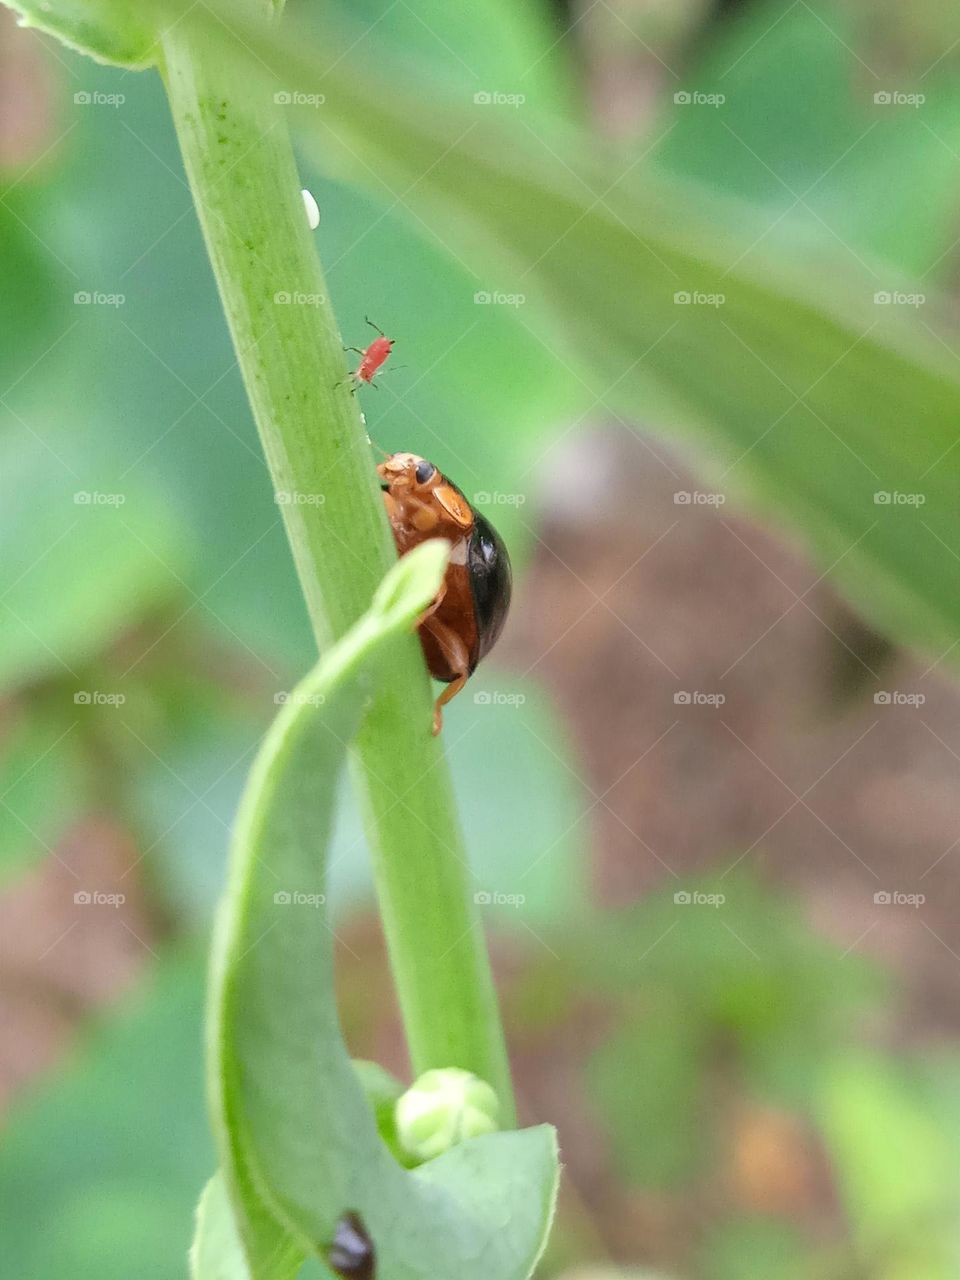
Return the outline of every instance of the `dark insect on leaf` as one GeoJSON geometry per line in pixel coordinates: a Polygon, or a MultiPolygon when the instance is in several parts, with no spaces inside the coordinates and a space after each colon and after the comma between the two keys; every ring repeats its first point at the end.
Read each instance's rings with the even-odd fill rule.
{"type": "Polygon", "coordinates": [[[328,1262],[332,1270],[347,1280],[375,1280],[375,1249],[359,1215],[352,1211],[343,1215],[337,1224],[333,1241],[328,1256],[328,1262]]]}

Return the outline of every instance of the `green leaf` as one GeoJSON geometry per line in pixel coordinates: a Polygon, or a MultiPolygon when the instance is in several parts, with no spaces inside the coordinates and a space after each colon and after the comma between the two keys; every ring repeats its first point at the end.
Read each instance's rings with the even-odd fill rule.
{"type": "Polygon", "coordinates": [[[38,240],[37,225],[48,206],[45,192],[18,180],[0,186],[0,239],[4,246],[4,288],[0,301],[0,325],[7,336],[0,352],[0,375],[4,387],[10,389],[24,377],[54,342],[57,336],[55,304],[58,279],[55,265],[50,254],[38,240]]]}
{"type": "Polygon", "coordinates": [[[439,0],[422,0],[417,6],[395,5],[387,0],[339,0],[316,15],[320,28],[336,22],[337,36],[349,45],[362,29],[365,41],[395,53],[440,77],[469,86],[469,93],[497,90],[522,91],[524,100],[564,111],[573,97],[574,72],[568,43],[561,39],[554,13],[544,0],[521,6],[507,0],[474,0],[469,4],[452,4],[439,0]]]}
{"type": "Polygon", "coordinates": [[[325,109],[302,115],[326,167],[365,186],[382,179],[460,256],[472,263],[504,265],[505,288],[523,281],[525,294],[550,320],[547,342],[563,341],[569,362],[589,376],[605,406],[634,417],[695,431],[709,453],[716,487],[747,493],[804,535],[825,569],[823,576],[845,590],[875,623],[903,642],[940,650],[953,646],[960,627],[960,461],[955,424],[960,416],[960,382],[954,358],[911,308],[875,305],[874,293],[904,288],[895,271],[866,271],[850,257],[803,242],[803,254],[766,251],[772,216],[719,199],[706,189],[679,182],[532,114],[520,123],[432,88],[427,96],[384,57],[365,61],[363,71],[325,47],[321,56],[292,34],[241,23],[240,34],[287,85],[326,93],[325,109]],[[722,305],[678,305],[677,295],[722,296],[722,305]],[[876,494],[918,495],[915,502],[876,501],[876,494]]]}
{"type": "Polygon", "coordinates": [[[404,1085],[376,1062],[355,1058],[353,1065],[368,1103],[372,1109],[380,1136],[397,1161],[404,1164],[413,1164],[401,1149],[397,1133],[395,1104],[404,1091],[404,1085]]]}
{"type": "Polygon", "coordinates": [[[213,965],[211,1087],[222,1163],[254,1280],[290,1276],[298,1258],[310,1252],[325,1258],[342,1215],[358,1212],[375,1246],[379,1273],[401,1280],[424,1280],[454,1271],[467,1280],[520,1280],[530,1274],[542,1249],[553,1209],[558,1174],[555,1138],[548,1126],[473,1139],[410,1173],[399,1166],[382,1143],[363,1088],[342,1040],[333,993],[332,935],[325,923],[324,853],[330,832],[337,779],[372,680],[371,664],[434,596],[443,570],[446,545],[432,540],[398,562],[378,591],[371,609],[294,692],[270,730],[254,765],[237,822],[229,892],[219,920],[213,965]]]}
{"type": "Polygon", "coordinates": [[[862,1049],[828,1063],[821,1075],[819,1109],[824,1135],[834,1163],[840,1194],[852,1225],[853,1234],[865,1257],[883,1259],[876,1273],[885,1280],[916,1277],[920,1280],[942,1280],[957,1273],[958,1257],[956,1233],[943,1228],[956,1222],[960,1200],[960,1186],[957,1179],[951,1111],[957,1094],[956,1074],[950,1082],[948,1108],[911,1064],[894,1063],[862,1049]]]}
{"type": "Polygon", "coordinates": [[[222,1175],[218,1173],[209,1182],[201,1195],[196,1214],[196,1232],[190,1252],[191,1280],[250,1280],[250,1274],[222,1175]]]}
{"type": "Polygon", "coordinates": [[[104,492],[109,481],[97,484],[67,464],[57,465],[62,452],[57,435],[14,430],[0,442],[0,469],[4,476],[5,499],[0,515],[0,553],[6,586],[0,605],[0,686],[24,683],[52,675],[73,677],[78,692],[84,690],[80,666],[91,659],[125,627],[180,590],[179,573],[185,553],[177,523],[158,498],[141,484],[124,484],[121,492],[104,492]]]}
{"type": "Polygon", "coordinates": [[[888,263],[923,275],[928,280],[937,267],[948,278],[954,244],[954,188],[952,166],[943,162],[960,141],[960,99],[952,70],[933,53],[917,69],[921,81],[912,84],[909,71],[899,66],[895,78],[864,74],[862,37],[854,11],[833,7],[823,15],[806,3],[786,10],[780,0],[768,0],[743,8],[734,20],[718,23],[704,57],[686,74],[682,87],[724,96],[720,107],[677,105],[670,116],[672,127],[656,150],[657,160],[670,169],[710,183],[715,188],[766,205],[772,222],[784,214],[783,230],[810,243],[845,242],[853,251],[877,253],[888,263]],[[874,94],[894,86],[923,91],[919,107],[875,103],[874,94]]]}
{"type": "Polygon", "coordinates": [[[0,1234],[3,1238],[4,1270],[12,1275],[48,1280],[129,1280],[132,1265],[141,1280],[182,1280],[196,1190],[212,1167],[213,1156],[202,1106],[201,1017],[203,966],[199,954],[164,952],[150,975],[83,1036],[66,1061],[45,1079],[38,1079],[10,1115],[0,1147],[0,1234]]]}
{"type": "Polygon", "coordinates": [[[801,1233],[792,1225],[765,1218],[731,1217],[706,1231],[704,1239],[697,1251],[700,1263],[696,1274],[704,1280],[767,1280],[771,1276],[777,1276],[779,1280],[800,1280],[816,1273],[811,1264],[811,1250],[801,1233]]]}
{"type": "Polygon", "coordinates": [[[662,1001],[643,1022],[629,1022],[598,1050],[589,1065],[589,1078],[594,1098],[621,1174],[628,1183],[665,1192],[689,1183],[708,1153],[712,1136],[711,1114],[701,1093],[706,1029],[695,1010],[686,1009],[678,1002],[662,1001]]]}
{"type": "Polygon", "coordinates": [[[143,69],[156,61],[156,27],[146,20],[147,11],[130,0],[3,0],[7,5],[20,15],[20,25],[37,29],[54,36],[67,46],[86,54],[98,61],[131,69],[143,69]]]}
{"type": "Polygon", "coordinates": [[[88,782],[76,720],[52,714],[45,708],[31,707],[28,715],[20,716],[0,733],[0,882],[43,859],[64,833],[68,823],[83,806],[88,782]]]}

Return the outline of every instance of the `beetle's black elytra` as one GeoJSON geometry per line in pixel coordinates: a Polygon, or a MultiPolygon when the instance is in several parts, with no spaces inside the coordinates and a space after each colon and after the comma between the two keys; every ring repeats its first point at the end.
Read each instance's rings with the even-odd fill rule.
{"type": "Polygon", "coordinates": [[[502,540],[484,516],[476,513],[474,530],[470,543],[468,557],[471,585],[478,622],[479,642],[477,662],[492,649],[503,629],[512,596],[512,572],[509,558],[502,540]]]}

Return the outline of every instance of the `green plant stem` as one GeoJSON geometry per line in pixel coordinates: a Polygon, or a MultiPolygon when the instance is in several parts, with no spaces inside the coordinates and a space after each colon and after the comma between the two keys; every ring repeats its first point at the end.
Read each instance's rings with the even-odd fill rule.
{"type": "MultiPolygon", "coordinates": [[[[280,505],[318,645],[323,649],[362,614],[395,554],[357,401],[343,384],[345,372],[342,344],[303,209],[298,175],[283,108],[261,82],[243,74],[222,31],[215,40],[184,18],[163,36],[163,74],[193,196],[277,495],[301,495],[280,505]]],[[[394,659],[386,685],[366,717],[353,750],[353,774],[362,797],[387,943],[414,1073],[453,1064],[475,1072],[495,1087],[512,1124],[513,1101],[500,1018],[442,747],[430,734],[431,694],[419,644],[412,634],[394,659]]]]}

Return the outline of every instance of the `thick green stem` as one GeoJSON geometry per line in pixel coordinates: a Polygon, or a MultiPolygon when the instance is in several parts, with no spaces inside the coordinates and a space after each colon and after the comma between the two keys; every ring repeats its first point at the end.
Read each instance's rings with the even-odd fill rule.
{"type": "MultiPolygon", "coordinates": [[[[213,41],[184,19],[163,36],[164,77],[191,187],[319,646],[323,649],[362,614],[395,554],[357,401],[342,384],[345,374],[342,344],[307,224],[281,98],[241,72],[221,31],[213,41]]],[[[388,683],[367,716],[354,748],[354,777],[363,799],[384,926],[414,1072],[453,1064],[475,1072],[495,1086],[511,1118],[513,1093],[482,929],[479,924],[441,740],[431,738],[431,694],[419,645],[412,634],[395,659],[388,683]]]]}

